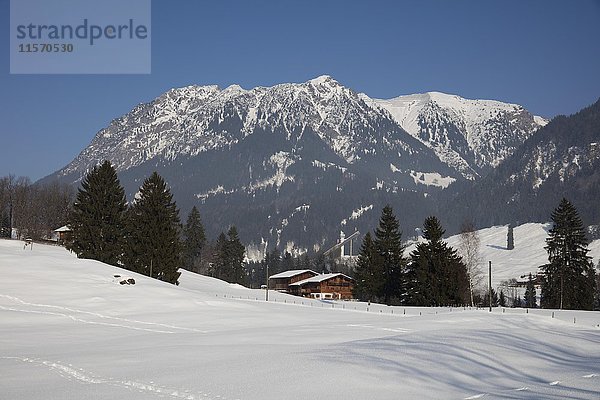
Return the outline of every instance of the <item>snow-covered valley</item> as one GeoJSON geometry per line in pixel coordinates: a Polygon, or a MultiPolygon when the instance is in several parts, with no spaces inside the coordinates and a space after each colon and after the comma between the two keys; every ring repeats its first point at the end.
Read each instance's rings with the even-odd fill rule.
{"type": "MultiPolygon", "coordinates": [[[[80,260],[62,248],[35,244],[31,250],[24,250],[21,242],[0,240],[0,380],[2,399],[147,399],[156,398],[179,399],[377,399],[422,398],[465,399],[469,398],[596,399],[600,396],[600,312],[555,311],[555,318],[551,317],[552,310],[495,309],[491,314],[486,310],[387,307],[356,302],[320,302],[271,292],[268,304],[263,292],[184,272],[177,287],[91,260],[80,260]],[[119,285],[114,274],[133,276],[136,285],[119,285]]],[[[519,230],[515,230],[516,250],[519,246],[519,230]]]]}

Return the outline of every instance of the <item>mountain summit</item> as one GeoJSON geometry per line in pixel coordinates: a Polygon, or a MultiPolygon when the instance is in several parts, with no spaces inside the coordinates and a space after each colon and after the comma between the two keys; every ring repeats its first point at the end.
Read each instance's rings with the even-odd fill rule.
{"type": "Polygon", "coordinates": [[[418,226],[433,194],[456,180],[475,179],[495,166],[545,122],[518,106],[498,102],[464,99],[439,93],[405,96],[389,100],[376,100],[347,88],[328,75],[324,75],[302,83],[288,83],[246,90],[235,84],[223,89],[216,86],[189,86],[170,90],[148,103],[139,105],[98,132],[90,144],[68,165],[45,179],[57,179],[76,184],[90,168],[105,159],[113,162],[130,199],[135,194],[144,177],[156,169],[168,182],[184,214],[195,204],[202,211],[209,235],[215,235],[230,224],[236,224],[244,240],[281,247],[299,247],[315,251],[334,242],[341,229],[364,229],[377,219],[377,210],[387,203],[400,207],[408,214],[403,219],[408,226],[418,226]]]}

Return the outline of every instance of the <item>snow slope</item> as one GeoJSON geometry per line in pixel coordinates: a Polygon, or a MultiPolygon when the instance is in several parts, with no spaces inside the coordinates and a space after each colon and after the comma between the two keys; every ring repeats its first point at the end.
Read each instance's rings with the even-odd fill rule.
{"type": "Polygon", "coordinates": [[[563,311],[551,319],[549,310],[512,310],[488,312],[484,310],[406,308],[395,308],[349,302],[327,303],[271,293],[269,303],[262,301],[263,292],[184,272],[179,286],[170,285],[91,260],[79,260],[62,248],[35,244],[32,250],[24,250],[20,242],[0,240],[0,386],[3,399],[232,399],[396,399],[400,398],[463,399],[469,398],[596,399],[600,397],[600,313],[563,311]],[[114,281],[113,274],[126,274],[135,277],[137,284],[123,286],[114,281]]]}
{"type": "MultiPolygon", "coordinates": [[[[548,262],[548,256],[544,246],[551,224],[527,223],[514,228],[513,232],[515,245],[513,250],[506,250],[508,226],[496,226],[479,230],[481,263],[480,267],[487,280],[488,268],[488,261],[492,261],[492,287],[498,287],[502,281],[514,278],[521,280],[522,275],[535,274],[540,266],[548,262]]],[[[590,250],[589,254],[596,266],[600,258],[600,240],[594,240],[588,247],[590,250]]],[[[452,248],[458,249],[460,244],[460,235],[455,235],[445,239],[452,248]]],[[[406,256],[416,248],[414,243],[407,247],[406,256]]],[[[420,236],[419,241],[424,240],[420,236]]]]}

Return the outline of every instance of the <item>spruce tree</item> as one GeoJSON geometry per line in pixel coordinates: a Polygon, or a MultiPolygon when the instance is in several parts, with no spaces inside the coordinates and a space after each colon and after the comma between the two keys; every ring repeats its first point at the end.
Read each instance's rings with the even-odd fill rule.
{"type": "Polygon", "coordinates": [[[410,303],[414,305],[431,306],[440,306],[454,304],[466,304],[469,296],[469,285],[467,269],[455,250],[442,240],[444,232],[438,219],[431,215],[424,221],[423,236],[428,242],[419,243],[411,255],[411,262],[409,266],[411,286],[410,291],[410,303]]]}
{"type": "Polygon", "coordinates": [[[238,236],[237,229],[233,226],[228,230],[227,237],[222,231],[219,236],[215,245],[213,257],[213,261],[210,272],[211,276],[232,283],[246,284],[246,271],[244,267],[244,257],[245,249],[238,236]]]}
{"type": "Polygon", "coordinates": [[[127,206],[124,190],[121,186],[115,170],[109,161],[105,161],[99,166],[95,166],[84,178],[78,191],[74,205],[69,216],[69,225],[72,229],[71,240],[65,245],[80,258],[94,259],[112,265],[121,265],[124,243],[125,214],[127,206]]]}
{"type": "Polygon", "coordinates": [[[181,266],[181,244],[179,235],[180,223],[177,206],[166,183],[159,174],[155,172],[144,181],[137,197],[128,214],[128,233],[126,263],[126,267],[136,272],[154,277],[177,285],[180,274],[178,270],[181,266]]]}
{"type": "Polygon", "coordinates": [[[541,306],[545,308],[576,309],[592,310],[593,306],[593,299],[595,288],[595,272],[588,253],[588,243],[582,222],[575,208],[568,200],[563,198],[559,205],[552,213],[553,226],[546,241],[546,247],[549,263],[541,267],[544,274],[542,280],[541,306]]]}
{"type": "Polygon", "coordinates": [[[367,232],[362,242],[358,258],[354,275],[355,279],[355,284],[353,288],[353,296],[358,299],[364,301],[375,301],[378,294],[382,292],[383,278],[381,271],[377,268],[382,264],[377,259],[377,252],[370,232],[367,232]]]}
{"type": "Polygon", "coordinates": [[[209,271],[210,276],[218,279],[225,280],[227,279],[226,273],[227,253],[227,238],[223,232],[221,232],[218,237],[213,249],[212,259],[213,261],[210,266],[209,271]]]}
{"type": "Polygon", "coordinates": [[[205,232],[200,218],[200,214],[195,206],[194,206],[190,212],[183,230],[183,268],[188,269],[186,270],[197,272],[197,266],[200,262],[201,254],[206,241],[205,232]]]}
{"type": "Polygon", "coordinates": [[[244,266],[244,261],[245,247],[240,241],[236,227],[232,226],[227,233],[228,237],[226,245],[226,257],[227,281],[231,283],[245,284],[246,278],[246,274],[244,266]]]}
{"type": "Polygon", "coordinates": [[[514,248],[514,239],[513,226],[511,225],[508,226],[507,241],[507,250],[513,250],[514,248]]]}
{"type": "Polygon", "coordinates": [[[536,290],[533,278],[531,273],[530,272],[528,279],[524,296],[525,307],[530,308],[537,308],[536,290]]]}
{"type": "Polygon", "coordinates": [[[596,270],[594,272],[596,276],[595,279],[596,279],[595,296],[595,301],[594,310],[600,310],[600,261],[599,259],[596,270]]]}
{"type": "Polygon", "coordinates": [[[326,270],[327,260],[325,255],[321,252],[319,252],[313,260],[313,270],[316,271],[322,271],[326,270]]]}
{"type": "Polygon", "coordinates": [[[386,205],[382,211],[378,227],[375,232],[374,248],[376,253],[376,265],[375,269],[381,274],[382,283],[376,294],[385,304],[400,303],[405,302],[406,288],[406,261],[403,256],[404,248],[401,241],[401,233],[399,229],[399,224],[394,214],[391,206],[386,205]]]}

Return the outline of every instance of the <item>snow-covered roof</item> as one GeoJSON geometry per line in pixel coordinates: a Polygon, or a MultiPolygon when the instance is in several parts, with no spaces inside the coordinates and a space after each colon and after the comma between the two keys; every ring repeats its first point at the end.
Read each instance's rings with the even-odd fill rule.
{"type": "Polygon", "coordinates": [[[284,278],[289,278],[305,273],[309,272],[318,275],[318,273],[314,271],[307,269],[303,269],[305,270],[290,270],[286,271],[270,276],[269,279],[284,278]]]}
{"type": "Polygon", "coordinates": [[[63,226],[59,228],[54,230],[54,232],[68,232],[72,231],[72,229],[66,225],[64,226],[63,226]]]}
{"type": "Polygon", "coordinates": [[[350,280],[354,280],[354,279],[344,274],[340,273],[329,273],[325,274],[320,274],[307,279],[290,284],[290,286],[301,286],[307,283],[317,283],[325,281],[338,276],[342,276],[350,280]]]}

